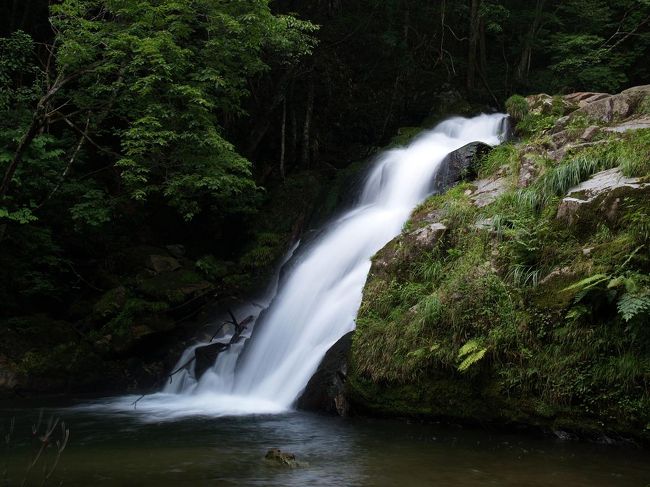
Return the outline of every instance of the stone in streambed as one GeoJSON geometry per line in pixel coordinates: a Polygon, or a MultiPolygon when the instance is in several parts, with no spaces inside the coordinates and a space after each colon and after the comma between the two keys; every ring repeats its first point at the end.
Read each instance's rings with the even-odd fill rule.
{"type": "Polygon", "coordinates": [[[282,452],[279,448],[273,448],[269,449],[265,456],[265,461],[272,466],[276,466],[290,468],[296,468],[308,466],[307,462],[301,462],[297,461],[294,454],[286,452],[282,452]]]}

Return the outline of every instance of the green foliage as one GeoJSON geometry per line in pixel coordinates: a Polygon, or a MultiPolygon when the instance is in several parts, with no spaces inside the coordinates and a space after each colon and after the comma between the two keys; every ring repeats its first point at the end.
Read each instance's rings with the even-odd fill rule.
{"type": "Polygon", "coordinates": [[[492,175],[501,167],[506,166],[510,169],[510,172],[514,174],[517,172],[519,164],[519,151],[512,143],[505,143],[496,147],[488,153],[485,157],[480,160],[478,167],[478,177],[483,178],[492,175]]]}
{"type": "Polygon", "coordinates": [[[479,340],[474,339],[467,342],[459,349],[458,358],[461,361],[457,368],[461,372],[465,372],[472,366],[483,359],[487,350],[487,348],[482,347],[479,340]]]}
{"type": "Polygon", "coordinates": [[[556,115],[548,115],[533,113],[529,113],[523,117],[516,127],[517,131],[524,136],[530,136],[534,134],[541,134],[553,128],[558,118],[556,115]]]}
{"type": "Polygon", "coordinates": [[[624,293],[619,299],[617,303],[617,311],[624,321],[628,322],[634,319],[650,313],[650,294],[642,294],[624,293]]]}
{"type": "MultiPolygon", "coordinates": [[[[441,404],[424,395],[410,399],[409,407],[398,401],[386,408],[398,413],[411,410],[446,416],[476,418],[485,414],[484,408],[501,417],[549,424],[572,417],[574,429],[602,429],[602,425],[632,433],[648,423],[650,331],[647,326],[650,309],[647,247],[649,231],[646,201],[621,199],[617,223],[597,219],[578,234],[560,224],[556,218],[559,201],[571,187],[608,168],[620,167],[626,174],[647,178],[646,160],[649,152],[644,129],[622,134],[603,134],[597,146],[579,147],[559,162],[538,156],[540,176],[526,189],[510,188],[492,204],[477,210],[465,192],[472,187],[465,185],[433,197],[416,209],[405,231],[432,221],[441,221],[449,228],[433,248],[421,249],[412,245],[407,234],[380,252],[381,269],[371,272],[364,294],[353,345],[352,387],[373,382],[378,389],[362,403],[375,404],[394,399],[393,391],[432,386],[441,397],[441,404]],[[449,404],[457,390],[448,383],[460,384],[477,395],[484,405],[467,412],[449,404]]],[[[531,140],[500,146],[481,162],[480,175],[487,178],[505,165],[516,175],[521,153],[536,154],[547,147],[534,131],[531,140]]],[[[568,130],[583,131],[587,121],[578,119],[568,130]]],[[[561,115],[559,108],[548,120],[561,115]]]]}
{"type": "Polygon", "coordinates": [[[232,266],[232,262],[225,262],[218,260],[214,255],[206,255],[196,261],[196,268],[202,272],[207,277],[213,280],[220,279],[227,275],[232,266]]]}
{"type": "Polygon", "coordinates": [[[529,106],[527,100],[523,96],[519,95],[513,95],[505,101],[505,107],[507,112],[512,118],[515,123],[521,121],[529,112],[529,106]]]}

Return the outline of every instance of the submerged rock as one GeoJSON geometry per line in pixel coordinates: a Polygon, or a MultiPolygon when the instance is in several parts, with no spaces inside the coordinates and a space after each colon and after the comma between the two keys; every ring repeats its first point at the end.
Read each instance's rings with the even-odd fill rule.
{"type": "Polygon", "coordinates": [[[318,368],[297,400],[297,407],[304,410],[315,411],[342,416],[347,416],[349,412],[348,402],[345,393],[345,384],[347,379],[348,365],[348,356],[352,342],[353,332],[349,332],[336,342],[325,355],[318,368]]]}
{"type": "Polygon", "coordinates": [[[276,466],[292,468],[296,468],[303,467],[309,465],[305,462],[301,462],[297,461],[295,455],[287,452],[283,452],[277,448],[273,448],[268,450],[265,456],[265,461],[270,464],[276,466]]]}

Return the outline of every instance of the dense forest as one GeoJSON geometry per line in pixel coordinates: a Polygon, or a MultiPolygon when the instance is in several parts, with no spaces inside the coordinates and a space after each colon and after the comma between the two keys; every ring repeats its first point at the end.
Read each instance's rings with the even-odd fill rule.
{"type": "Polygon", "coordinates": [[[329,215],[344,197],[345,187],[368,158],[397,134],[408,135],[408,126],[431,126],[448,115],[500,110],[513,93],[600,91],[613,93],[650,80],[650,4],[649,0],[489,1],[349,0],[278,1],[258,0],[10,0],[0,5],[0,304],[0,366],[34,379],[20,384],[34,390],[50,390],[142,387],[155,381],[166,366],[146,340],[175,331],[213,300],[242,295],[262,285],[271,268],[300,234],[329,215]]]}

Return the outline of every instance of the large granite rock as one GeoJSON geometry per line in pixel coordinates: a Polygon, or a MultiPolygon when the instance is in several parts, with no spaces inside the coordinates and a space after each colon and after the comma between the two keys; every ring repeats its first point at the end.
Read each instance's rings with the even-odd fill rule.
{"type": "Polygon", "coordinates": [[[352,343],[353,332],[349,332],[336,342],[325,355],[316,371],[299,397],[296,404],[299,409],[321,412],[343,416],[347,416],[349,412],[349,406],[345,394],[345,383],[347,379],[348,361],[348,356],[352,343]]]}
{"type": "Polygon", "coordinates": [[[609,124],[617,120],[623,120],[633,115],[636,109],[644,99],[645,97],[650,96],[650,85],[631,88],[615,95],[606,96],[602,96],[603,94],[582,100],[584,102],[580,108],[569,115],[569,120],[578,117],[585,117],[596,122],[609,124]]]}
{"type": "Polygon", "coordinates": [[[506,192],[508,188],[508,179],[505,177],[499,177],[495,178],[478,180],[472,183],[476,185],[476,190],[471,193],[470,197],[475,205],[480,208],[488,205],[494,201],[500,196],[506,192]]]}
{"type": "Polygon", "coordinates": [[[443,224],[438,222],[434,222],[411,232],[408,235],[409,237],[417,247],[424,248],[432,248],[439,239],[443,236],[447,229],[447,227],[443,224]]]}
{"type": "Polygon", "coordinates": [[[596,174],[588,180],[570,189],[559,205],[557,219],[562,221],[569,225],[586,225],[591,226],[604,219],[611,223],[616,223],[620,214],[620,209],[625,199],[630,200],[638,199],[643,200],[650,196],[650,183],[644,183],[641,179],[625,177],[617,167],[596,174]]]}

